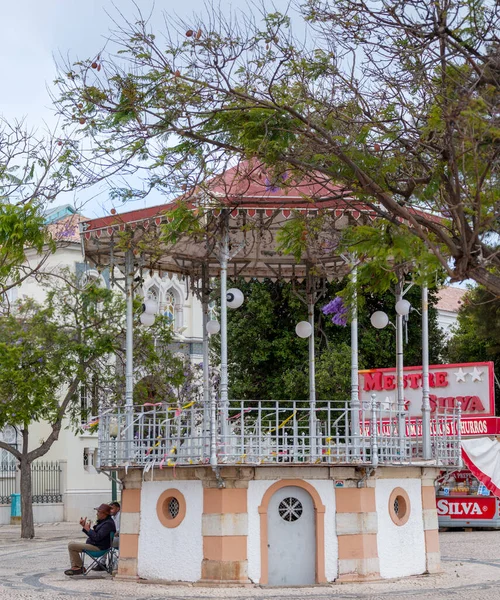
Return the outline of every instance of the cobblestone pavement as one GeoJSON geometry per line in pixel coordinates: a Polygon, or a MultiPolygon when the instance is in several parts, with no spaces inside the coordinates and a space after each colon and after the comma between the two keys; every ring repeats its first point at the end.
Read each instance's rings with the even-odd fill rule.
{"type": "Polygon", "coordinates": [[[68,567],[67,544],[68,540],[81,538],[78,527],[70,524],[38,526],[35,540],[25,541],[19,540],[19,528],[0,525],[0,600],[54,600],[74,597],[80,600],[106,599],[135,600],[209,600],[213,598],[244,600],[252,598],[293,600],[307,596],[310,600],[343,599],[382,600],[388,599],[417,600],[437,599],[466,600],[500,599],[500,531],[445,532],[440,534],[443,572],[437,575],[359,584],[335,584],[310,588],[262,588],[254,586],[220,588],[191,585],[153,585],[136,582],[114,580],[106,574],[95,573],[85,577],[67,578],[62,572],[68,567]]]}

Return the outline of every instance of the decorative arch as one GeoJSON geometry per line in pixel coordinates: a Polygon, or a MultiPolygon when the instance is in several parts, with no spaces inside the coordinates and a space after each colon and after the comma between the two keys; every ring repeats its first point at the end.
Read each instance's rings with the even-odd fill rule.
{"type": "Polygon", "coordinates": [[[173,280],[164,280],[163,285],[161,301],[161,312],[167,316],[170,316],[173,324],[174,330],[178,331],[182,329],[184,317],[183,312],[183,289],[173,280]]]}
{"type": "Polygon", "coordinates": [[[316,583],[326,583],[325,566],[325,544],[324,527],[325,507],[321,501],[318,491],[310,484],[304,480],[294,479],[285,479],[276,482],[269,487],[264,494],[261,504],[258,508],[260,519],[261,566],[261,573],[260,584],[268,584],[268,507],[271,499],[275,492],[284,487],[292,486],[301,488],[308,492],[312,499],[315,512],[316,544],[316,583]]]}

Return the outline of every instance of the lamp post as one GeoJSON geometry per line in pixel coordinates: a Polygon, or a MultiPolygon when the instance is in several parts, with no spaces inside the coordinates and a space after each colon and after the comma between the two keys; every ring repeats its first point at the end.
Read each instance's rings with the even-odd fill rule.
{"type": "Polygon", "coordinates": [[[429,396],[430,392],[429,385],[429,363],[428,332],[428,288],[424,285],[422,288],[422,362],[422,430],[423,452],[423,458],[427,460],[431,459],[430,419],[430,405],[429,396]]]}
{"type": "MultiPolygon", "coordinates": [[[[109,426],[109,435],[112,441],[113,453],[113,466],[116,467],[117,459],[117,439],[119,431],[118,430],[118,422],[116,418],[111,418],[109,426]]],[[[111,493],[112,497],[112,502],[117,502],[117,473],[115,468],[111,472],[111,479],[112,489],[111,493]]]]}
{"type": "Polygon", "coordinates": [[[371,315],[371,323],[375,328],[380,329],[385,327],[390,323],[395,327],[396,333],[396,365],[397,397],[398,432],[400,452],[400,457],[404,456],[406,431],[405,433],[404,392],[404,386],[403,369],[404,365],[403,352],[403,327],[404,319],[408,317],[411,307],[410,303],[403,298],[402,285],[398,285],[396,296],[396,302],[395,306],[396,314],[396,324],[391,323],[386,313],[382,311],[377,311],[371,315]]]}

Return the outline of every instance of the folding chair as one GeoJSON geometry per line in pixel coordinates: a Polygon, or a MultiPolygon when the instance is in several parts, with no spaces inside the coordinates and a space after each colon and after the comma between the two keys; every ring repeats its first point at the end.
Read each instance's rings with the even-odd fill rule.
{"type": "Polygon", "coordinates": [[[82,566],[84,570],[83,574],[87,575],[95,566],[100,565],[105,567],[106,572],[112,574],[116,569],[118,557],[117,554],[117,548],[113,548],[114,533],[110,533],[110,549],[96,551],[88,550],[83,550],[81,554],[82,562],[82,566]],[[87,555],[92,561],[88,567],[85,567],[85,558],[87,555]]]}

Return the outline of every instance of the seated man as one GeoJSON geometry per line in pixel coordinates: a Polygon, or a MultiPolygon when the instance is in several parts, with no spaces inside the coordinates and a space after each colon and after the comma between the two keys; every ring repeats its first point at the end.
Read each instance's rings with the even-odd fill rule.
{"type": "MultiPolygon", "coordinates": [[[[111,511],[111,516],[115,524],[115,535],[113,541],[113,548],[119,550],[119,541],[120,519],[120,503],[114,501],[109,504],[111,511]]],[[[105,560],[101,560],[93,569],[95,571],[106,571],[105,560]]]]}
{"type": "Polygon", "coordinates": [[[89,550],[96,551],[109,549],[111,545],[110,534],[115,532],[115,523],[111,516],[111,507],[107,504],[102,504],[95,509],[97,512],[97,521],[93,528],[91,528],[91,522],[85,518],[80,518],[80,523],[82,530],[87,536],[86,543],[76,542],[69,542],[68,547],[71,565],[71,569],[66,570],[65,574],[69,576],[79,575],[84,573],[83,565],[80,553],[84,550],[89,550]]]}

